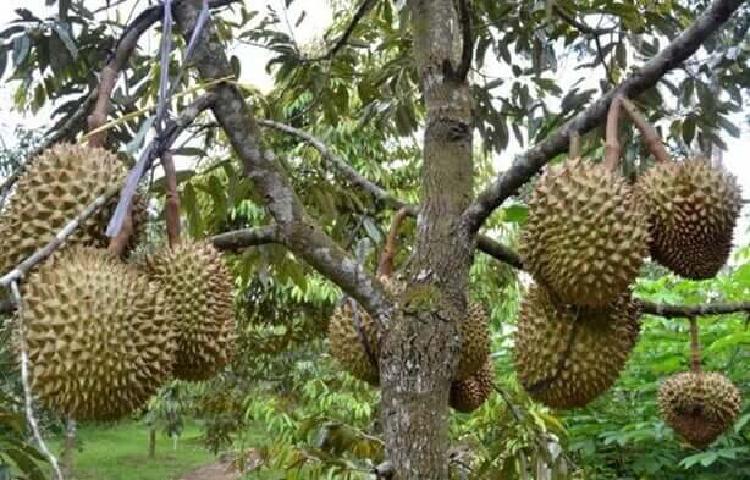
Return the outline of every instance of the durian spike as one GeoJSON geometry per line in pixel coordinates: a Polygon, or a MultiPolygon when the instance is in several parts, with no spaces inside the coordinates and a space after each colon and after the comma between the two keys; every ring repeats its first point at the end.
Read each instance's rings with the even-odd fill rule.
{"type": "Polygon", "coordinates": [[[580,135],[578,131],[572,131],[569,136],[569,159],[580,159],[581,154],[580,135]]]}
{"type": "Polygon", "coordinates": [[[657,162],[670,162],[670,156],[666,150],[657,131],[648,121],[633,103],[628,98],[621,98],[622,106],[632,121],[640,132],[647,147],[654,157],[657,162]]]}
{"type": "Polygon", "coordinates": [[[399,228],[403,221],[409,213],[408,207],[403,207],[397,212],[393,218],[380,260],[378,268],[378,276],[388,278],[393,275],[394,267],[394,259],[397,248],[397,241],[399,228]]]}
{"type": "Polygon", "coordinates": [[[621,149],[618,138],[620,108],[621,108],[623,97],[620,95],[616,95],[611,102],[607,117],[605,145],[605,156],[604,165],[609,170],[614,171],[619,164],[621,149]]]}
{"type": "Polygon", "coordinates": [[[691,361],[691,371],[696,374],[701,373],[701,356],[699,338],[699,330],[696,317],[694,316],[689,317],[690,327],[690,333],[691,339],[690,343],[691,361]]]}
{"type": "Polygon", "coordinates": [[[180,201],[177,189],[176,167],[171,152],[167,151],[162,156],[161,160],[165,175],[166,187],[165,218],[167,235],[170,248],[174,248],[180,241],[180,201]]]}

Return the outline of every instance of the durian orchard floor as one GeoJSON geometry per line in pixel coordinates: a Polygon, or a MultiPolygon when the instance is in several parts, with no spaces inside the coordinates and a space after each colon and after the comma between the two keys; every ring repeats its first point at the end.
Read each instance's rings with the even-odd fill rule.
{"type": "MultiPolygon", "coordinates": [[[[78,431],[81,449],[75,453],[74,480],[175,480],[203,465],[215,463],[218,459],[203,446],[200,439],[200,429],[195,423],[186,420],[185,427],[175,450],[171,439],[159,432],[156,441],[156,457],[152,459],[148,458],[148,430],[144,424],[136,421],[124,422],[106,426],[81,426],[78,431]]],[[[60,451],[61,441],[50,438],[50,446],[56,454],[60,451]]]]}

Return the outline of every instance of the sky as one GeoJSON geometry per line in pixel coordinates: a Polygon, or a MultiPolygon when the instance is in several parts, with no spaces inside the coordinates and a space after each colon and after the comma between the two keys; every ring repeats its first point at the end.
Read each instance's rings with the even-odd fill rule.
{"type": "MultiPolygon", "coordinates": [[[[303,7],[307,11],[306,18],[294,32],[296,40],[302,44],[320,37],[332,20],[330,0],[296,0],[288,12],[289,23],[293,25],[303,7]]],[[[724,138],[728,148],[723,154],[723,161],[726,168],[736,176],[745,194],[745,198],[750,198],[750,164],[747,159],[750,151],[750,127],[745,119],[750,112],[746,111],[735,119],[741,130],[740,139],[724,138]]],[[[41,128],[48,124],[49,108],[45,108],[35,115],[13,111],[11,99],[13,85],[3,82],[0,86],[0,135],[7,145],[15,144],[13,132],[16,125],[20,124],[30,128],[41,128]]],[[[268,52],[261,48],[244,45],[230,47],[230,53],[238,56],[243,65],[241,82],[253,84],[264,92],[272,88],[272,79],[265,72],[265,64],[269,57],[268,52]]],[[[45,0],[2,0],[4,8],[0,9],[0,26],[4,26],[15,17],[14,10],[20,7],[28,8],[41,17],[54,14],[55,8],[45,7],[45,0]]],[[[575,59],[562,57],[559,61],[558,78],[565,91],[565,83],[570,84],[578,78],[572,74],[575,59]]],[[[507,168],[515,156],[523,151],[513,139],[507,150],[495,158],[496,168],[501,171],[507,168]]],[[[750,217],[750,208],[746,206],[735,234],[738,243],[747,244],[750,240],[750,217]]],[[[134,8],[139,12],[154,0],[127,0],[119,6],[119,13],[125,18],[134,8]]],[[[141,45],[145,48],[155,48],[159,40],[152,32],[142,38],[141,45]]],[[[283,12],[283,0],[254,1],[253,5],[271,5],[279,12],[283,12]]],[[[503,73],[502,68],[490,62],[485,73],[491,76],[498,76],[503,73]]],[[[104,5],[104,0],[85,0],[94,8],[104,5]]],[[[599,80],[592,75],[591,83],[596,84],[599,80]]]]}

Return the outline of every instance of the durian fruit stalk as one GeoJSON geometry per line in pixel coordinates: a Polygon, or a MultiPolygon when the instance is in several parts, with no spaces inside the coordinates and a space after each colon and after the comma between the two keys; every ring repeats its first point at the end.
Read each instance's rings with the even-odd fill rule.
{"type": "Polygon", "coordinates": [[[493,388],[494,373],[492,367],[492,362],[490,356],[486,354],[485,359],[482,365],[474,374],[463,380],[454,380],[451,385],[449,402],[451,407],[458,412],[469,413],[480,407],[489,397],[493,388]]]}
{"type": "MultiPolygon", "coordinates": [[[[71,144],[57,144],[31,159],[18,181],[6,207],[0,215],[0,243],[3,247],[0,253],[0,274],[6,273],[15,266],[51,241],[57,233],[99,197],[119,187],[126,176],[126,169],[115,155],[104,149],[71,144]]],[[[118,199],[115,195],[98,213],[87,219],[67,241],[66,245],[80,245],[106,248],[110,239],[103,234],[118,199]]],[[[139,199],[134,204],[134,229],[139,232],[143,225],[146,210],[144,201],[139,199]]],[[[134,247],[137,234],[129,247],[134,247]]]]}
{"type": "Polygon", "coordinates": [[[23,284],[22,323],[28,349],[32,390],[48,408],[78,420],[106,420],[119,418],[142,406],[170,375],[176,346],[174,327],[167,316],[163,292],[135,269],[112,258],[106,251],[80,247],[71,247],[57,254],[37,269],[23,284]]]}
{"type": "Polygon", "coordinates": [[[233,284],[231,275],[220,254],[210,243],[184,241],[171,248],[165,248],[146,260],[146,269],[150,277],[164,287],[168,310],[178,334],[174,376],[179,379],[194,381],[209,379],[228,364],[234,351],[236,335],[236,323],[233,304],[233,284]]]}
{"type": "Polygon", "coordinates": [[[613,102],[608,129],[606,162],[595,164],[576,158],[569,159],[560,165],[549,165],[538,181],[528,204],[529,216],[521,234],[519,249],[524,265],[537,282],[548,288],[558,301],[584,307],[603,308],[625,292],[637,275],[647,251],[648,233],[645,213],[637,202],[631,188],[616,169],[619,149],[616,138],[616,115],[619,103],[613,102]]]}
{"type": "Polygon", "coordinates": [[[629,100],[624,100],[623,105],[641,132],[644,139],[657,161],[637,182],[637,193],[649,213],[650,235],[649,247],[652,259],[679,275],[696,280],[714,277],[727,260],[731,249],[733,233],[741,208],[741,190],[735,177],[721,167],[712,165],[709,159],[697,157],[680,162],[672,162],[658,134],[629,100]]]}
{"type": "Polygon", "coordinates": [[[690,317],[691,349],[691,372],[674,375],[666,379],[659,388],[658,399],[661,414],[667,424],[691,445],[697,448],[705,448],[730,428],[740,411],[741,401],[740,391],[724,375],[717,373],[702,373],[700,365],[700,351],[698,327],[696,317],[690,317]]]}
{"type": "Polygon", "coordinates": [[[599,310],[589,310],[555,303],[550,293],[540,286],[532,285],[524,297],[519,314],[514,345],[514,356],[516,371],[519,381],[532,398],[554,408],[566,409],[584,406],[609,389],[616,380],[636,342],[639,332],[639,309],[628,294],[623,294],[606,308],[599,310]]]}

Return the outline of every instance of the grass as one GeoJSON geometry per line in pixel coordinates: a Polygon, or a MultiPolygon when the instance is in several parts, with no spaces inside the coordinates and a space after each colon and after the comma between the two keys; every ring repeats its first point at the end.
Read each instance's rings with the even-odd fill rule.
{"type": "MultiPolygon", "coordinates": [[[[74,453],[74,478],[69,480],[173,480],[200,466],[216,461],[215,457],[201,445],[199,427],[193,422],[186,419],[184,430],[174,450],[172,440],[158,431],[156,441],[156,456],[152,459],[148,457],[148,430],[146,426],[136,421],[125,421],[111,425],[86,425],[80,426],[77,433],[81,450],[74,453]]],[[[61,452],[62,439],[51,439],[50,447],[56,455],[61,452]]]]}

